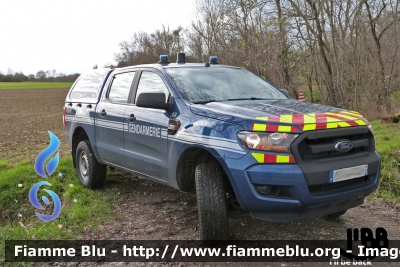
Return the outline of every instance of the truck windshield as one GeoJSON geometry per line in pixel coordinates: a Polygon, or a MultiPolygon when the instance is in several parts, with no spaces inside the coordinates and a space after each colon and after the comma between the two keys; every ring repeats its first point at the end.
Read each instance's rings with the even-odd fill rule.
{"type": "Polygon", "coordinates": [[[175,84],[183,99],[193,103],[206,103],[216,101],[252,100],[263,99],[273,100],[282,99],[287,99],[286,96],[273,86],[261,78],[247,70],[239,68],[209,67],[190,67],[184,68],[168,68],[166,70],[175,84]]]}

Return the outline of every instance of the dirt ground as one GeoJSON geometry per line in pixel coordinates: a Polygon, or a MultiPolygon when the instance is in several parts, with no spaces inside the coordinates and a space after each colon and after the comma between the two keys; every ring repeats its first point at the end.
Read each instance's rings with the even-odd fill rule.
{"type": "MultiPolygon", "coordinates": [[[[198,239],[198,224],[196,198],[194,194],[183,193],[171,188],[137,177],[126,174],[126,184],[118,190],[122,197],[120,202],[115,205],[115,217],[111,223],[100,226],[98,231],[86,229],[79,238],[83,239],[143,240],[151,239],[156,240],[191,240],[198,239]]],[[[69,150],[64,139],[62,120],[62,109],[68,89],[37,89],[33,90],[0,90],[0,159],[6,159],[12,162],[24,159],[34,160],[37,155],[37,151],[41,151],[49,142],[47,130],[54,132],[61,139],[61,156],[68,156],[69,150]]],[[[368,227],[372,229],[383,227],[387,230],[389,239],[394,240],[400,240],[399,220],[400,203],[386,202],[379,199],[373,199],[358,207],[350,210],[338,220],[328,221],[320,218],[291,223],[276,223],[257,220],[250,218],[235,218],[229,220],[231,239],[237,240],[260,240],[264,239],[277,240],[315,240],[346,239],[346,229],[368,227]]],[[[224,265],[243,266],[330,266],[317,263],[159,263],[150,265],[161,266],[220,266],[224,265]]],[[[149,266],[150,263],[106,263],[98,265],[107,266],[149,266]]],[[[94,266],[94,263],[56,263],[52,265],[75,266],[94,266]]],[[[37,263],[37,267],[49,265],[37,263]]],[[[382,266],[385,264],[378,263],[374,266],[382,266]]]]}
{"type": "Polygon", "coordinates": [[[0,90],[0,159],[6,159],[11,162],[13,162],[30,159],[33,163],[38,152],[47,146],[49,142],[48,130],[52,131],[55,135],[59,137],[61,142],[61,157],[67,155],[69,150],[65,141],[62,118],[62,108],[69,89],[33,89],[31,90],[0,90]]]}

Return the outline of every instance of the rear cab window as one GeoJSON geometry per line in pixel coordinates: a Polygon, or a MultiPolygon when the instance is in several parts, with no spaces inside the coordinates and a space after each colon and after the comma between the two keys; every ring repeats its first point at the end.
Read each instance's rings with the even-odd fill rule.
{"type": "Polygon", "coordinates": [[[81,75],[73,86],[68,96],[67,101],[76,102],[93,103],[97,103],[99,96],[100,92],[107,77],[112,70],[108,69],[98,69],[85,72],[81,75]]]}

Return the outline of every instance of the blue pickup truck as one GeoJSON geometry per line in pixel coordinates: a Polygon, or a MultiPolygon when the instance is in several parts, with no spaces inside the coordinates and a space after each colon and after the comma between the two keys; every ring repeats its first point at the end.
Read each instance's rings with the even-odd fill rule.
{"type": "Polygon", "coordinates": [[[72,86],[66,98],[63,114],[66,139],[70,147],[77,174],[83,186],[91,188],[100,188],[105,184],[107,166],[142,176],[186,192],[197,192],[200,240],[215,240],[228,239],[228,217],[248,216],[258,219],[281,222],[293,221],[316,217],[336,218],[352,208],[362,204],[365,197],[373,192],[378,186],[380,167],[380,157],[376,151],[373,133],[369,122],[358,112],[293,100],[287,94],[260,77],[243,68],[218,64],[218,57],[211,57],[208,63],[186,63],[184,53],[179,53],[177,63],[170,63],[167,55],[161,55],[159,63],[112,69],[96,69],[83,73],[72,86]]]}

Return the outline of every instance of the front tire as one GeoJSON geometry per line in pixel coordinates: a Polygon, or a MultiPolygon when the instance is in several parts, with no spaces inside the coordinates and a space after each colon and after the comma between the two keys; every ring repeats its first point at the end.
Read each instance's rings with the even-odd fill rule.
{"type": "Polygon", "coordinates": [[[89,140],[84,140],[79,143],[77,147],[75,157],[76,169],[79,179],[81,183],[84,187],[93,189],[97,188],[101,188],[104,186],[106,175],[106,166],[99,163],[95,157],[92,150],[89,140]]]}
{"type": "Polygon", "coordinates": [[[229,236],[229,230],[227,206],[223,181],[222,171],[220,165],[215,162],[209,162],[205,163],[199,164],[196,167],[195,174],[197,198],[199,217],[199,224],[200,240],[206,241],[217,240],[227,240],[229,236]]]}

